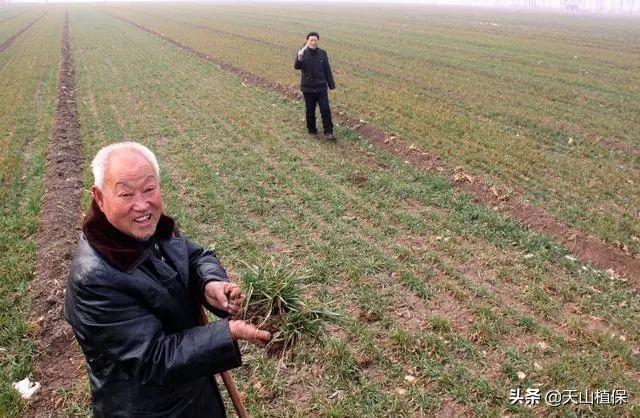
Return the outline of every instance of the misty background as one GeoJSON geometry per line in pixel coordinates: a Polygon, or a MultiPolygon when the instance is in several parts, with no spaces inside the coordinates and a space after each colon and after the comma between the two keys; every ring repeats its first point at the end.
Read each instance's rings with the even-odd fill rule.
{"type": "MultiPolygon", "coordinates": [[[[369,0],[324,0],[328,2],[353,3],[420,4],[429,5],[450,5],[494,8],[551,10],[577,14],[583,12],[610,14],[633,14],[640,15],[640,0],[377,0],[373,1],[369,0]]],[[[12,4],[25,3],[61,3],[82,2],[147,1],[151,2],[156,0],[0,0],[0,7],[12,4]]],[[[273,0],[244,0],[236,3],[273,3],[273,0]]],[[[302,4],[304,1],[288,1],[291,3],[302,4]]],[[[235,3],[227,0],[223,3],[235,3]]],[[[196,3],[213,3],[204,1],[196,3]]],[[[172,2],[182,2],[179,0],[175,0],[172,2]]],[[[313,0],[317,4],[320,0],[313,0]]],[[[194,2],[186,0],[184,2],[194,2]]]]}

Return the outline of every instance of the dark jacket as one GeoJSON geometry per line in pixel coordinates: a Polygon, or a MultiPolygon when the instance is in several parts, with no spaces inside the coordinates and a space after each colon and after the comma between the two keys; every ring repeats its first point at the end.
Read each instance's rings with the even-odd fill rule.
{"type": "MultiPolygon", "coordinates": [[[[237,343],[232,339],[227,320],[222,319],[201,327],[200,304],[203,300],[204,285],[211,280],[226,281],[228,277],[213,253],[188,240],[176,230],[172,218],[162,215],[153,239],[145,243],[130,238],[111,225],[94,201],[84,223],[82,236],[72,264],[66,294],[65,317],[72,327],[86,358],[92,396],[93,413],[95,417],[224,417],[225,413],[220,394],[212,378],[213,374],[239,366],[241,361],[237,343]]],[[[225,314],[207,307],[219,316],[225,314]]]]}
{"type": "Polygon", "coordinates": [[[295,69],[301,70],[301,88],[302,92],[317,92],[324,91],[328,88],[335,89],[335,84],[332,73],[327,53],[323,50],[319,48],[314,49],[306,48],[300,61],[296,53],[294,65],[295,69]]]}

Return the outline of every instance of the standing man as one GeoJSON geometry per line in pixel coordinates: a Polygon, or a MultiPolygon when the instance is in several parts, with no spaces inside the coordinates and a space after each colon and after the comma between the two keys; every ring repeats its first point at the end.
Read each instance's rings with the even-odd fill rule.
{"type": "Polygon", "coordinates": [[[308,132],[312,135],[317,135],[315,112],[316,104],[319,105],[321,114],[325,138],[335,140],[327,89],[335,89],[335,85],[327,53],[318,47],[319,35],[317,32],[310,32],[307,36],[305,45],[302,49],[298,51],[294,65],[294,69],[301,70],[301,89],[305,98],[306,112],[306,121],[308,132]]]}
{"type": "Polygon", "coordinates": [[[225,417],[225,408],[212,375],[242,365],[237,339],[262,344],[271,339],[269,333],[243,321],[227,319],[241,310],[243,297],[240,288],[229,281],[225,271],[213,253],[187,238],[177,229],[173,220],[164,213],[159,168],[155,155],[147,148],[137,143],[126,142],[107,146],[98,152],[92,163],[94,179],[93,199],[83,225],[83,232],[71,267],[66,293],[65,317],[71,325],[86,358],[92,397],[93,416],[99,418],[149,417],[184,418],[225,417]],[[201,322],[200,303],[221,319],[206,325],[201,322]]]}

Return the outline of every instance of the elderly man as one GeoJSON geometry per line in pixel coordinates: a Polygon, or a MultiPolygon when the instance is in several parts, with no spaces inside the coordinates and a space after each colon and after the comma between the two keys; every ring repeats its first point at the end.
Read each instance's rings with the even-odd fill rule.
{"type": "Polygon", "coordinates": [[[242,321],[222,319],[206,325],[201,324],[201,304],[221,318],[238,313],[244,298],[239,287],[229,282],[227,274],[213,253],[184,237],[177,229],[173,220],[163,213],[163,198],[160,190],[158,162],[150,149],[136,143],[126,142],[107,146],[98,152],[92,163],[95,184],[92,188],[93,199],[83,225],[83,233],[71,267],[66,296],[65,314],[86,357],[92,395],[93,414],[97,417],[224,417],[225,410],[212,374],[240,366],[241,360],[237,339],[263,344],[270,339],[270,334],[242,321]]]}

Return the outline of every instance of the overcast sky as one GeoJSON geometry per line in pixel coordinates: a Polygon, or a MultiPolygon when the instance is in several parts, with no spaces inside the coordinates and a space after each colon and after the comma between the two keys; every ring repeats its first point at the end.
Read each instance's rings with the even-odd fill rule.
{"type": "MultiPolygon", "coordinates": [[[[465,6],[489,7],[524,8],[548,9],[577,10],[608,13],[633,13],[640,16],[640,0],[373,0],[350,0],[346,2],[342,0],[310,0],[314,2],[369,3],[422,4],[456,5],[465,6]]],[[[45,3],[47,0],[3,0],[10,3],[45,3]]],[[[97,0],[48,0],[49,3],[94,2],[97,0]]],[[[262,2],[260,3],[273,2],[273,0],[244,0],[236,3],[262,2]]],[[[117,1],[140,1],[151,2],[157,0],[106,0],[110,2],[117,1]]],[[[233,1],[223,0],[224,3],[233,3],[233,1]]],[[[290,1],[299,5],[301,1],[290,1]]],[[[183,0],[186,2],[195,2],[192,0],[183,0]]],[[[2,0],[0,0],[0,7],[3,7],[2,0]]],[[[173,2],[182,0],[171,0],[173,2]]]]}

